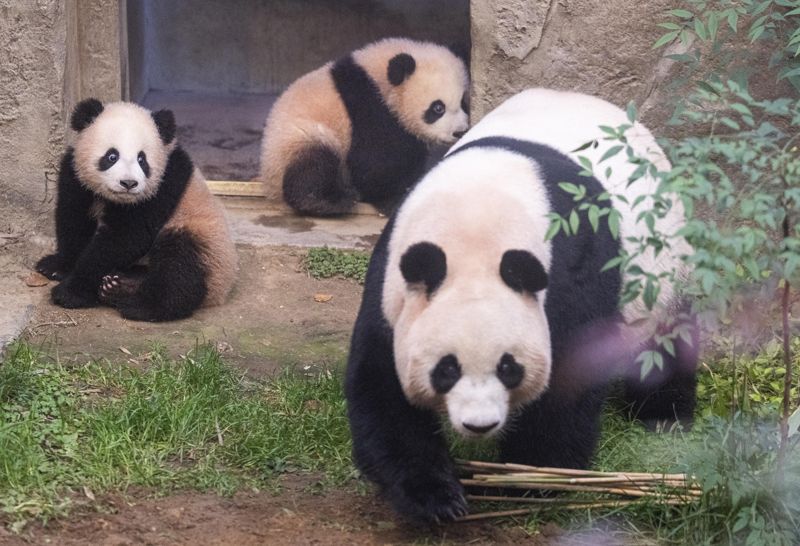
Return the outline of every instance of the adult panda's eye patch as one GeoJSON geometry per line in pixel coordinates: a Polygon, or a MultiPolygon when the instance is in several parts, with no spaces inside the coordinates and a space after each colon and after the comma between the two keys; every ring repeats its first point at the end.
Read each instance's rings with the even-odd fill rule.
{"type": "Polygon", "coordinates": [[[441,359],[431,373],[431,382],[434,390],[439,394],[445,394],[451,390],[461,377],[461,369],[457,359],[454,355],[450,354],[441,359]]]}
{"type": "Polygon", "coordinates": [[[533,295],[537,292],[546,288],[548,284],[548,275],[540,261],[532,254],[526,250],[507,250],[502,257],[500,267],[500,275],[505,284],[515,291],[520,292],[527,292],[533,295]]]}
{"type": "Polygon", "coordinates": [[[507,389],[512,389],[518,386],[524,377],[524,368],[518,363],[516,361],[512,355],[508,353],[504,353],[496,369],[496,373],[498,378],[507,389]]]}
{"type": "Polygon", "coordinates": [[[432,124],[442,117],[446,110],[445,104],[440,100],[437,99],[430,104],[423,117],[424,121],[428,124],[432,124]]]}
{"type": "Polygon", "coordinates": [[[428,297],[439,287],[444,280],[447,271],[446,258],[443,250],[438,246],[429,242],[421,242],[410,246],[402,256],[400,262],[401,272],[406,282],[412,284],[421,283],[425,285],[428,297]]]}
{"type": "Polygon", "coordinates": [[[104,155],[100,159],[98,163],[98,169],[101,171],[105,171],[112,167],[119,159],[119,153],[117,149],[112,147],[108,149],[104,155]]]}

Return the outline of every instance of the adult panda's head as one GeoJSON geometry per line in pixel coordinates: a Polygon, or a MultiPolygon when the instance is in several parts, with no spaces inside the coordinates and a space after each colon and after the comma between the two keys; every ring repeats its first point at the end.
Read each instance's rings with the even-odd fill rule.
{"type": "Polygon", "coordinates": [[[468,103],[468,75],[465,63],[448,48],[429,42],[420,42],[398,38],[389,38],[370,45],[354,53],[355,60],[366,69],[377,82],[386,103],[407,131],[428,142],[438,144],[452,143],[465,133],[469,126],[468,103]]]}
{"type": "Polygon", "coordinates": [[[133,103],[117,102],[104,105],[96,99],[87,99],[76,105],[71,118],[71,126],[78,134],[74,146],[75,168],[81,182],[92,192],[110,201],[120,203],[135,203],[149,198],[155,194],[164,173],[169,156],[175,145],[176,126],[173,114],[168,110],[151,112],[133,103]]]}
{"type": "Polygon", "coordinates": [[[389,243],[389,254],[383,292],[383,312],[393,329],[396,371],[406,397],[415,406],[445,410],[454,429],[465,436],[489,436],[502,430],[514,410],[540,396],[548,385],[551,367],[550,332],[544,308],[550,258],[550,244],[531,235],[547,231],[546,204],[528,189],[539,181],[529,160],[521,157],[492,151],[469,151],[444,160],[425,177],[398,212],[389,243]],[[503,180],[487,193],[487,180],[503,180]]]}

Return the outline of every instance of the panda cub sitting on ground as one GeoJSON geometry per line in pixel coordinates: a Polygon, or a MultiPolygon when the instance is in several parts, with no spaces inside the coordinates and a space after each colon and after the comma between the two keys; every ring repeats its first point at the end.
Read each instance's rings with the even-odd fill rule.
{"type": "Polygon", "coordinates": [[[74,148],[68,148],[61,161],[56,210],[57,253],[42,258],[35,268],[49,278],[62,281],[52,289],[53,302],[67,308],[93,307],[101,303],[115,307],[127,320],[164,321],[189,317],[199,306],[223,304],[236,276],[237,257],[222,208],[210,193],[199,170],[195,169],[188,155],[175,143],[176,129],[173,113],[165,109],[153,113],[135,104],[119,102],[104,105],[96,99],[87,99],[77,105],[71,117],[71,126],[78,133],[74,148]],[[146,266],[138,265],[142,259],[148,260],[146,266]]]}
{"type": "MultiPolygon", "coordinates": [[[[636,356],[651,345],[656,328],[680,314],[681,299],[670,286],[663,286],[657,313],[648,313],[639,300],[620,308],[621,272],[601,268],[647,228],[630,208],[616,198],[612,204],[622,215],[620,238],[613,237],[605,221],[595,234],[585,216],[577,235],[560,234],[547,242],[550,212],[566,217],[577,203],[557,185],[563,181],[585,186],[590,199],[606,191],[625,194],[629,203],[654,189],[657,181],[648,178],[626,186],[634,167],[622,153],[601,164],[612,168],[609,178],[580,176],[576,155],[587,155],[596,165],[609,146],[598,127],[627,124],[625,112],[601,99],[574,93],[535,89],[514,96],[484,118],[417,185],[385,228],[371,259],[362,302],[353,335],[345,383],[356,464],[366,477],[377,483],[398,512],[418,521],[446,521],[466,513],[466,502],[443,435],[437,410],[445,410],[453,429],[467,437],[497,436],[501,461],[542,466],[584,468],[590,464],[599,434],[599,420],[610,383],[622,378],[633,413],[642,420],[691,420],[695,402],[696,343],[677,342],[674,356],[662,351],[665,367],[641,382],[636,356]],[[576,153],[569,152],[597,137],[601,145],[576,153]]],[[[636,262],[647,272],[681,271],[689,246],[681,237],[656,257],[647,253],[636,262]]],[[[670,166],[648,130],[636,123],[625,135],[638,154],[646,154],[663,170],[670,166]]],[[[674,234],[683,221],[683,211],[677,198],[666,218],[655,226],[661,233],[674,234]]]]}
{"type": "Polygon", "coordinates": [[[268,198],[282,196],[286,203],[299,213],[317,216],[341,215],[350,212],[357,201],[367,202],[384,211],[391,211],[423,173],[428,153],[428,145],[434,143],[447,144],[453,142],[469,128],[466,100],[468,78],[465,64],[447,48],[431,43],[392,38],[371,44],[298,79],[276,101],[266,122],[262,144],[261,175],[268,198]]]}

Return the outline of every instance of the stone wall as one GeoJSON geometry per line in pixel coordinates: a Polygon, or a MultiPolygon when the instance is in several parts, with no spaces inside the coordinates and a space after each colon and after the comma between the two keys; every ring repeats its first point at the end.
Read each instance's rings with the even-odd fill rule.
{"type": "Polygon", "coordinates": [[[657,26],[658,16],[676,4],[676,0],[653,0],[645,2],[626,0],[471,0],[472,64],[472,96],[473,114],[475,121],[503,100],[525,88],[539,86],[580,91],[601,96],[621,106],[635,99],[646,122],[657,126],[664,121],[669,111],[662,84],[670,69],[671,61],[662,59],[663,50],[652,50],[652,44],[664,31],[657,26]]]}

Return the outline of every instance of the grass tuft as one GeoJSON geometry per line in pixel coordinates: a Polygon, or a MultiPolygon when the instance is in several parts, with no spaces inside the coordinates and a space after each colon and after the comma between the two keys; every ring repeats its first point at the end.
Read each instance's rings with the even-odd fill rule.
{"type": "Polygon", "coordinates": [[[362,251],[347,251],[325,247],[309,249],[308,253],[304,261],[304,266],[310,275],[315,278],[328,278],[336,276],[355,280],[360,284],[364,283],[370,258],[370,253],[362,251]]]}
{"type": "Polygon", "coordinates": [[[11,348],[0,370],[0,514],[13,525],[31,517],[47,518],[68,508],[71,493],[87,487],[95,493],[124,490],[131,486],[143,486],[165,491],[181,488],[213,489],[225,494],[245,485],[272,485],[276,476],[289,471],[320,471],[333,483],[340,483],[352,476],[349,437],[340,374],[328,371],[310,378],[289,371],[267,381],[248,380],[223,363],[215,351],[201,346],[181,360],[172,360],[157,352],[146,371],[95,363],[67,367],[40,354],[25,344],[11,348]]]}

